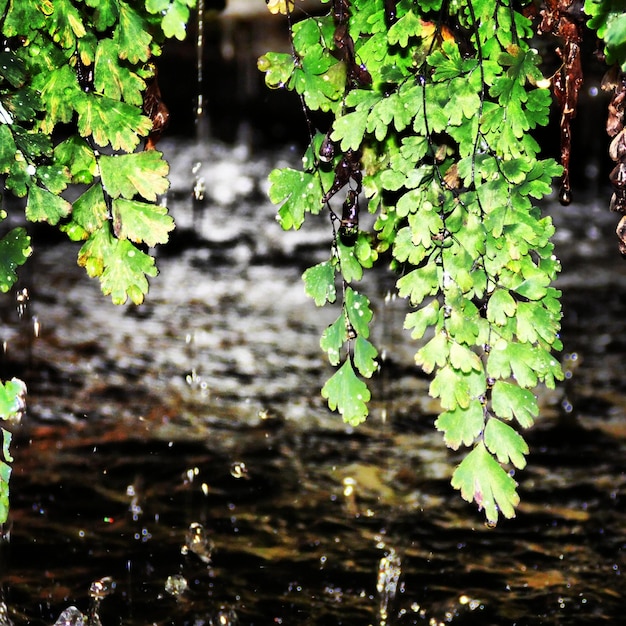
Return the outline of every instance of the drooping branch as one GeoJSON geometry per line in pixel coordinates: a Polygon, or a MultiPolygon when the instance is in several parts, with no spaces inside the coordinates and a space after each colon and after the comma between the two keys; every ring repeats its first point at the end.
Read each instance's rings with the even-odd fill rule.
{"type": "Polygon", "coordinates": [[[626,129],[624,128],[625,120],[626,96],[626,75],[615,65],[604,77],[602,83],[603,89],[612,93],[612,97],[608,106],[607,133],[613,139],[609,148],[609,155],[616,164],[609,176],[614,191],[610,203],[610,209],[623,215],[617,227],[616,232],[620,240],[618,245],[621,254],[626,258],[626,129]]]}
{"type": "Polygon", "coordinates": [[[547,0],[544,7],[540,12],[542,19],[538,29],[539,34],[550,33],[558,39],[560,46],[555,49],[562,62],[561,66],[555,74],[553,80],[553,92],[561,111],[560,123],[561,145],[560,149],[563,172],[559,199],[563,205],[569,205],[572,199],[570,179],[571,133],[571,121],[576,115],[579,94],[583,81],[583,75],[581,61],[581,50],[583,23],[582,5],[576,0],[547,0]]]}

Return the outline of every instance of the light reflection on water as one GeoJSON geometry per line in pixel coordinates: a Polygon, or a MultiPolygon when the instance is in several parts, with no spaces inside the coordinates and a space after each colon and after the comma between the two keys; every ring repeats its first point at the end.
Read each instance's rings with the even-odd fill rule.
{"type": "Polygon", "coordinates": [[[174,182],[169,201],[181,228],[171,249],[163,250],[147,304],[139,309],[113,307],[79,268],[66,269],[75,245],[36,246],[27,308],[6,334],[5,374],[23,375],[29,386],[29,412],[16,436],[11,541],[2,547],[4,596],[14,623],[52,624],[71,605],[88,614],[90,584],[109,575],[117,586],[98,606],[102,624],[447,624],[587,624],[620,618],[624,538],[624,327],[623,265],[597,232],[609,232],[610,218],[592,207],[595,226],[589,227],[588,208],[572,206],[554,217],[562,223],[559,240],[565,271],[560,283],[565,292],[564,340],[573,374],[558,392],[542,393],[543,417],[530,435],[529,467],[517,475],[523,500],[517,519],[490,530],[447,484],[455,460],[432,427],[436,406],[427,398],[428,381],[413,369],[413,345],[401,329],[404,303],[387,295],[394,280],[381,270],[368,282],[367,290],[381,324],[374,339],[385,354],[383,370],[373,382],[373,417],[365,428],[349,429],[326,410],[318,392],[329,372],[318,345],[321,332],[338,312],[317,309],[303,294],[301,271],[327,254],[331,227],[322,215],[310,229],[284,236],[273,218],[275,209],[263,198],[263,179],[273,162],[217,146],[202,175],[206,183],[203,214],[194,216],[192,167],[199,160],[193,146],[171,143],[174,182]],[[37,318],[37,340],[14,331],[29,324],[37,318]]]}

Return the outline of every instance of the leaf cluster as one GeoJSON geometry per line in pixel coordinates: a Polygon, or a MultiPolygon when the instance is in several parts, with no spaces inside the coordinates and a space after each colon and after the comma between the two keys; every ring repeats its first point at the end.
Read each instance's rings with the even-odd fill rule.
{"type": "Polygon", "coordinates": [[[509,0],[473,0],[441,6],[440,1],[399,1],[392,21],[382,0],[352,0],[348,25],[357,58],[369,71],[371,85],[328,74],[341,57],[332,16],[305,19],[293,28],[294,55],[268,53],[258,62],[270,86],[297,90],[310,110],[327,110],[334,116],[328,133],[313,136],[302,170],[275,170],[270,176],[270,197],[279,207],[279,219],[284,228],[301,228],[307,214],[317,215],[325,205],[331,218],[333,241],[330,259],[304,272],[305,289],[318,306],[341,301],[340,317],[322,334],[321,346],[336,371],[321,390],[329,405],[354,425],[367,418],[370,393],[364,380],[375,374],[377,353],[369,338],[372,309],[355,285],[384,251],[397,275],[397,292],[412,306],[403,324],[417,344],[415,363],[432,376],[430,394],[442,403],[436,426],[451,449],[470,449],[451,479],[465,500],[476,502],[490,522],[513,516],[519,499],[510,468],[523,469],[528,447],[519,431],[532,425],[539,412],[534,390],[540,383],[552,387],[563,375],[553,352],[560,349],[560,294],[552,285],[560,268],[551,240],[555,228],[533,203],[551,191],[552,180],[562,169],[551,159],[538,159],[539,147],[531,131],[547,123],[551,98],[541,81],[540,58],[530,44],[532,24],[509,0]],[[364,196],[375,221],[372,232],[359,231],[353,246],[344,245],[336,230],[337,214],[328,200],[334,193],[343,154],[361,153],[364,196]],[[329,140],[336,154],[330,159],[317,156],[329,140]]]}
{"type": "Polygon", "coordinates": [[[77,260],[92,276],[100,278],[103,292],[112,296],[114,303],[142,302],[148,289],[148,278],[157,274],[153,259],[142,247],[165,243],[174,223],[164,207],[157,204],[157,198],[167,190],[168,166],[159,152],[135,152],[152,129],[152,121],[143,111],[144,92],[155,74],[154,61],[168,37],[184,38],[192,0],[145,0],[136,3],[123,0],[60,0],[50,3],[25,0],[0,3],[0,28],[9,45],[4,49],[0,73],[0,172],[5,175],[4,186],[16,196],[26,198],[26,218],[31,221],[43,221],[61,228],[73,241],[84,241],[77,260]],[[54,146],[52,135],[62,124],[64,140],[54,146]]]}
{"type": "MultiPolygon", "coordinates": [[[[168,165],[159,151],[137,151],[154,126],[144,110],[145,91],[155,76],[154,62],[167,38],[184,39],[192,0],[0,0],[0,31],[3,43],[0,59],[0,177],[5,191],[25,200],[25,217],[32,222],[46,222],[66,233],[72,241],[83,242],[77,258],[90,276],[99,278],[103,292],[116,303],[142,302],[149,288],[148,279],[157,275],[155,261],[146,249],[165,242],[175,224],[158,198],[168,190],[168,165]]],[[[15,228],[0,238],[0,290],[6,292],[17,281],[17,269],[31,253],[30,240],[24,228],[15,228]]],[[[0,417],[7,420],[22,391],[11,382],[0,388],[0,417]]],[[[0,523],[6,519],[9,469],[6,463],[0,461],[0,523]]],[[[4,457],[8,460],[9,433],[4,432],[4,457]]],[[[0,221],[8,216],[2,210],[0,221]]]]}
{"type": "Polygon", "coordinates": [[[626,72],[626,15],[623,2],[619,0],[584,0],[584,12],[589,18],[587,26],[596,31],[599,38],[604,44],[604,50],[606,57],[607,63],[619,65],[622,72],[626,72]]]}

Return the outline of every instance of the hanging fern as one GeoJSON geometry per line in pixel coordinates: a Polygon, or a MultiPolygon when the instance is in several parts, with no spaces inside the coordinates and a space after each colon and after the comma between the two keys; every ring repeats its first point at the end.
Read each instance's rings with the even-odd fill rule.
{"type": "MultiPolygon", "coordinates": [[[[46,222],[65,232],[72,241],[81,242],[77,260],[90,276],[99,278],[103,292],[116,303],[141,303],[149,287],[148,279],[157,275],[154,257],[143,249],[166,242],[174,224],[165,207],[155,201],[168,189],[168,164],[153,146],[168,115],[159,97],[154,60],[167,38],[184,38],[193,0],[0,0],[0,175],[2,199],[7,192],[25,200],[25,217],[32,222],[46,222]],[[68,198],[79,195],[72,203],[68,198]]],[[[25,228],[12,229],[0,239],[0,291],[7,292],[17,282],[17,270],[32,252],[25,228]]],[[[0,385],[0,419],[17,419],[23,411],[26,391],[23,383],[14,380],[0,385]]],[[[3,454],[0,463],[0,523],[5,522],[8,510],[9,451],[10,433],[2,428],[3,454]]],[[[1,210],[0,222],[8,216],[1,210]]]]}
{"type": "Polygon", "coordinates": [[[293,54],[267,54],[258,61],[270,87],[284,86],[299,93],[306,111],[329,111],[333,119],[328,131],[314,133],[301,170],[281,169],[271,173],[270,199],[278,205],[282,228],[301,228],[307,213],[329,215],[334,239],[329,259],[304,272],[305,289],[318,305],[340,303],[338,320],[323,332],[321,345],[336,371],[321,390],[331,409],[336,409],[353,426],[367,418],[370,393],[366,382],[377,369],[377,350],[368,339],[373,316],[368,299],[358,291],[358,283],[374,264],[391,262],[398,294],[412,306],[403,323],[416,342],[415,362],[432,377],[430,395],[440,400],[441,412],[435,423],[449,448],[469,450],[451,478],[454,487],[485,511],[488,522],[496,522],[500,514],[513,518],[519,499],[511,468],[523,469],[529,449],[521,433],[539,414],[534,390],[540,383],[552,388],[563,375],[553,351],[560,350],[560,293],[552,285],[560,268],[551,240],[555,228],[533,203],[551,192],[552,179],[563,171],[553,159],[541,159],[532,130],[547,123],[552,98],[539,68],[540,58],[530,43],[534,32],[531,21],[506,0],[469,0],[444,4],[439,0],[387,2],[380,0],[334,0],[327,15],[291,23],[293,54]],[[371,232],[358,229],[358,210],[371,212],[376,219],[371,232]]]}

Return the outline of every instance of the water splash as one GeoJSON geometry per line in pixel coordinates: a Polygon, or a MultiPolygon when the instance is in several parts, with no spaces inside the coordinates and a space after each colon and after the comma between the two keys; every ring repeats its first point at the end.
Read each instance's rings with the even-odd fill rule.
{"type": "Polygon", "coordinates": [[[401,561],[400,557],[394,549],[390,548],[387,554],[381,558],[379,562],[377,582],[376,586],[379,598],[379,626],[387,626],[389,623],[389,615],[390,609],[397,592],[399,579],[401,574],[401,561]]]}
{"type": "Polygon", "coordinates": [[[169,594],[175,597],[181,596],[188,588],[188,582],[181,574],[177,574],[168,576],[165,585],[165,591],[169,594]]]}
{"type": "Polygon", "coordinates": [[[204,563],[209,564],[211,561],[211,556],[214,546],[202,524],[195,522],[190,525],[186,535],[186,539],[185,543],[181,549],[181,554],[186,555],[191,552],[197,555],[204,563]]]}
{"type": "Polygon", "coordinates": [[[91,583],[89,591],[90,603],[87,620],[88,626],[102,626],[99,614],[100,605],[103,599],[115,592],[116,584],[113,578],[109,577],[104,577],[91,583]]]}
{"type": "Polygon", "coordinates": [[[87,618],[76,606],[70,606],[62,612],[53,626],[87,626],[87,618]]]}
{"type": "Polygon", "coordinates": [[[92,583],[89,590],[89,595],[92,600],[99,602],[106,597],[110,595],[115,591],[116,583],[112,577],[104,577],[92,583]]]}
{"type": "Polygon", "coordinates": [[[8,608],[5,602],[0,602],[0,626],[13,626],[13,623],[8,614],[8,608]]]}

